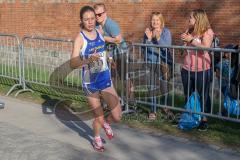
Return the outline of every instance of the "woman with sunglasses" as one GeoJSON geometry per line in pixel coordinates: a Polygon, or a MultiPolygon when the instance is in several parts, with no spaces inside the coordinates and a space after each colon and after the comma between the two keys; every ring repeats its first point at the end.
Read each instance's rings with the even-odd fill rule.
{"type": "MultiPolygon", "coordinates": [[[[143,49],[144,51],[143,53],[148,64],[148,66],[150,70],[150,77],[148,83],[149,86],[153,86],[155,89],[156,81],[157,78],[156,73],[160,76],[160,91],[162,95],[161,98],[163,105],[167,105],[168,97],[168,91],[169,89],[168,82],[170,79],[171,73],[172,57],[169,51],[169,49],[165,48],[147,47],[143,49]]],[[[158,12],[154,12],[151,14],[150,21],[150,27],[146,28],[144,36],[143,43],[147,44],[151,44],[169,46],[172,44],[172,39],[170,30],[166,27],[165,26],[165,22],[162,14],[158,12]]],[[[156,98],[150,93],[150,95],[152,98],[152,102],[151,111],[149,115],[149,119],[151,120],[155,120],[156,118],[156,98]]],[[[165,108],[164,111],[168,114],[172,114],[169,110],[165,108]]],[[[151,91],[151,87],[150,92],[154,92],[156,91],[151,91]]]]}
{"type": "Polygon", "coordinates": [[[93,122],[94,138],[92,144],[94,148],[98,151],[104,151],[104,147],[100,135],[100,131],[102,127],[105,130],[106,134],[109,139],[113,139],[113,133],[109,123],[114,122],[119,122],[121,119],[121,108],[118,96],[114,88],[113,88],[109,70],[107,63],[106,57],[105,46],[105,42],[101,34],[95,29],[96,25],[96,19],[93,7],[85,6],[81,8],[80,12],[81,32],[77,36],[75,40],[73,52],[71,56],[71,67],[74,68],[82,67],[82,86],[88,102],[94,113],[95,118],[93,122]],[[104,115],[100,100],[100,95],[110,108],[111,112],[107,117],[105,122],[104,115]]]}
{"type": "MultiPolygon", "coordinates": [[[[190,50],[184,54],[184,61],[181,72],[183,86],[184,88],[185,102],[187,102],[188,97],[195,91],[195,87],[200,97],[200,101],[202,109],[202,112],[210,113],[211,107],[209,92],[210,88],[211,80],[211,59],[208,51],[202,51],[190,50]]],[[[203,47],[207,48],[211,47],[213,41],[214,33],[210,25],[207,15],[205,11],[201,9],[196,9],[198,10],[193,10],[190,14],[188,22],[188,28],[181,36],[181,40],[184,41],[186,46],[199,47],[203,47]]],[[[207,118],[204,116],[201,123],[200,122],[199,130],[203,131],[207,131],[207,118]]]]}

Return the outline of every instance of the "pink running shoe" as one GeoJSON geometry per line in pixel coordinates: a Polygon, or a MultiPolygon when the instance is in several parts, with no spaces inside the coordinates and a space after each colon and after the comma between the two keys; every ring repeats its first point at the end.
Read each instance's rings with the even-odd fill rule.
{"type": "Polygon", "coordinates": [[[110,141],[113,137],[114,137],[113,132],[110,126],[107,122],[104,122],[103,128],[105,131],[106,135],[110,141]]]}
{"type": "Polygon", "coordinates": [[[95,137],[92,143],[93,147],[96,151],[103,152],[104,150],[104,148],[101,137],[95,137]]]}

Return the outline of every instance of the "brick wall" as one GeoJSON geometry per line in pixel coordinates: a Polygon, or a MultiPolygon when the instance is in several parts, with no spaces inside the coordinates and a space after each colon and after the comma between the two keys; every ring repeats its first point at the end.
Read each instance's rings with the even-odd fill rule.
{"type": "Polygon", "coordinates": [[[82,5],[91,5],[97,2],[105,2],[108,10],[108,15],[119,23],[123,34],[126,39],[129,40],[139,41],[141,39],[145,29],[149,24],[149,17],[152,11],[158,11],[162,12],[166,20],[166,25],[172,32],[174,44],[180,44],[179,36],[185,29],[189,12],[192,10],[200,7],[206,10],[215,33],[220,37],[222,45],[229,43],[240,43],[239,39],[240,35],[240,0],[0,0],[0,33],[15,33],[21,36],[26,35],[33,35],[63,38],[74,38],[78,32],[79,28],[79,11],[82,5]]]}

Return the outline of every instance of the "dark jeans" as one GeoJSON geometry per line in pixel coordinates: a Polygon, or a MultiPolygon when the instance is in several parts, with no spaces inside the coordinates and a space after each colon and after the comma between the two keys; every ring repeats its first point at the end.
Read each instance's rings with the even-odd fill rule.
{"type": "Polygon", "coordinates": [[[189,71],[185,69],[182,69],[181,72],[182,81],[184,90],[185,99],[185,103],[187,102],[188,98],[195,90],[195,87],[200,97],[200,101],[202,112],[206,113],[210,113],[211,109],[211,102],[209,94],[211,81],[212,77],[211,73],[211,69],[204,71],[197,72],[197,74],[195,74],[195,72],[189,71]],[[204,95],[204,103],[203,100],[203,93],[204,95]],[[203,107],[204,104],[204,109],[203,107]]]}

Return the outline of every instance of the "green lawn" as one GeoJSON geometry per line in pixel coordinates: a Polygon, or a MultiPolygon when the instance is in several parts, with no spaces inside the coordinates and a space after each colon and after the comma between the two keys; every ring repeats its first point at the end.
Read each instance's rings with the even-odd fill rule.
{"type": "Polygon", "coordinates": [[[148,120],[147,115],[148,117],[149,107],[143,106],[134,107],[139,109],[138,110],[137,114],[124,115],[122,121],[122,123],[126,124],[134,128],[138,128],[150,131],[151,132],[163,132],[167,134],[174,135],[191,139],[206,143],[218,145],[218,146],[226,148],[230,148],[240,152],[240,123],[231,122],[223,120],[212,118],[208,118],[209,122],[209,129],[205,132],[201,132],[196,129],[194,129],[190,131],[183,131],[178,129],[176,121],[171,119],[167,118],[166,114],[161,110],[159,109],[157,113],[157,119],[153,121],[148,120]]]}

